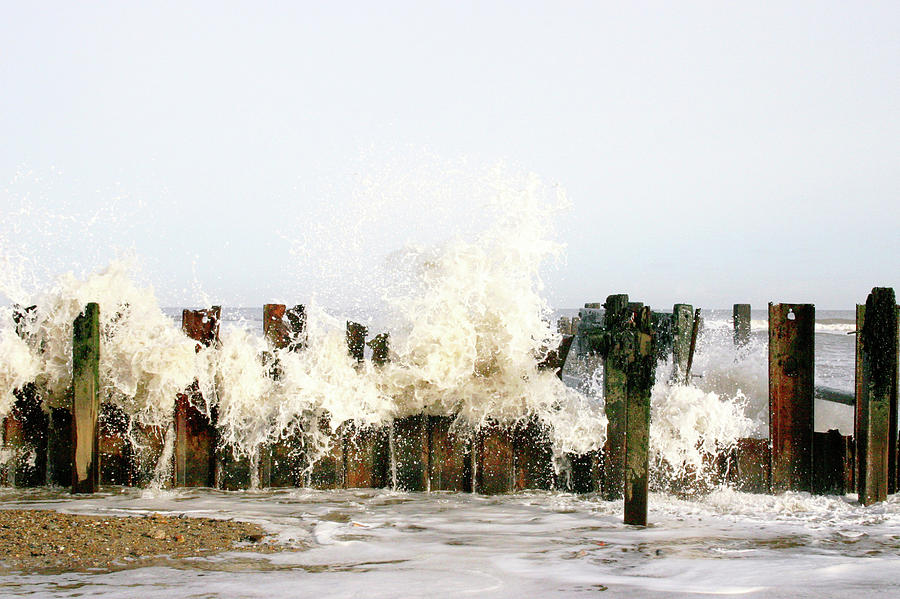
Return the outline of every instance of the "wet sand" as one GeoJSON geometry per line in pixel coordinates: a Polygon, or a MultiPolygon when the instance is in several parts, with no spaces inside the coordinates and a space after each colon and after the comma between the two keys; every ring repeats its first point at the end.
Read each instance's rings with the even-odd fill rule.
{"type": "Polygon", "coordinates": [[[0,573],[54,573],[84,571],[109,571],[143,566],[155,558],[182,558],[206,556],[230,550],[250,549],[255,553],[269,553],[284,550],[284,546],[271,543],[261,526],[245,522],[155,514],[138,517],[121,517],[76,515],[47,510],[0,509],[0,573]]]}

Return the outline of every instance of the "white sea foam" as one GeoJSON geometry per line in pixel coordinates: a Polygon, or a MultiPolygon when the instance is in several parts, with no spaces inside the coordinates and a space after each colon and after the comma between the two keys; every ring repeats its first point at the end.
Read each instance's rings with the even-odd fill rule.
{"type": "MultiPolygon", "coordinates": [[[[383,367],[357,362],[347,353],[345,323],[311,301],[307,310],[307,348],[301,352],[273,349],[242,325],[221,330],[219,345],[199,349],[158,306],[151,289],[135,284],[133,261],[117,260],[104,269],[81,279],[64,274],[52,289],[27,298],[39,307],[27,336],[30,346],[4,328],[0,393],[35,378],[44,389],[46,406],[62,403],[71,380],[72,321],[91,300],[100,304],[102,342],[101,372],[104,400],[122,408],[136,423],[170,429],[175,397],[195,380],[202,395],[196,406],[207,415],[217,414],[221,442],[253,460],[264,445],[298,433],[312,456],[328,451],[332,433],[343,425],[360,428],[389,424],[393,419],[419,413],[454,416],[459,430],[472,430],[489,422],[511,424],[535,417],[546,426],[557,456],[594,450],[604,443],[607,423],[594,369],[582,373],[588,383],[575,390],[563,384],[553,373],[539,370],[538,363],[561,340],[552,327],[540,272],[543,265],[559,256],[563,247],[554,240],[554,218],[567,204],[563,193],[532,176],[512,176],[500,168],[480,174],[478,180],[487,203],[482,210],[493,219],[478,230],[431,246],[411,245],[388,254],[385,271],[392,274],[380,287],[385,313],[390,314],[391,361],[383,367]],[[274,380],[270,373],[276,363],[281,376],[274,380]]],[[[750,429],[743,410],[754,405],[758,379],[735,380],[733,372],[751,372],[735,365],[759,359],[758,350],[724,354],[701,340],[696,367],[706,373],[698,388],[657,383],[653,396],[652,446],[657,459],[677,469],[697,469],[715,451],[729,446],[750,429]]]]}

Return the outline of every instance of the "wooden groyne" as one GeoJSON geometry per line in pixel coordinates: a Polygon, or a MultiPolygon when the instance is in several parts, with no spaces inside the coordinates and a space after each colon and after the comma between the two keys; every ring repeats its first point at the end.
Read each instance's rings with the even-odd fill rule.
{"type": "MultiPolygon", "coordinates": [[[[300,438],[287,438],[264,448],[258,460],[237,457],[219,438],[216,412],[203,413],[197,383],[176,397],[171,485],[246,489],[254,480],[262,487],[305,486],[322,489],[358,487],[389,488],[414,492],[453,491],[495,494],[536,488],[599,493],[606,499],[623,498],[626,523],[646,525],[649,466],[650,395],[658,359],[672,357],[675,383],[687,381],[700,317],[690,304],[676,304],[671,314],[656,312],[622,294],[609,296],[604,304],[587,303],[577,319],[561,319],[562,345],[550,352],[540,366],[560,374],[575,337],[580,352],[596,353],[602,359],[608,431],[607,443],[599,451],[567,456],[563,464],[554,464],[548,431],[532,419],[507,428],[491,422],[475,432],[456,428],[451,417],[414,414],[381,427],[366,428],[344,425],[332,434],[331,451],[313,463],[300,438]]],[[[792,490],[832,493],[858,492],[862,503],[878,502],[898,489],[897,395],[898,309],[892,289],[875,288],[857,312],[856,397],[814,387],[814,306],[806,304],[769,304],[769,439],[742,439],[732,451],[717,458],[718,479],[744,490],[762,492],[792,490]],[[843,436],[836,431],[813,432],[815,398],[855,405],[854,436],[843,436]]],[[[138,429],[152,457],[141,458],[124,433],[129,424],[124,414],[99,399],[99,307],[89,303],[73,327],[73,380],[69,408],[41,410],[41,390],[32,384],[17,391],[15,406],[3,423],[3,447],[14,455],[0,471],[3,483],[17,486],[70,485],[73,492],[91,493],[101,485],[141,485],[150,481],[152,464],[162,455],[165,430],[138,429]]],[[[307,344],[304,306],[265,305],[262,331],[272,349],[303,351],[307,344]]],[[[390,358],[390,338],[385,332],[370,337],[366,327],[348,321],[346,332],[347,352],[361,364],[368,345],[375,368],[384,366],[390,358]]],[[[183,311],[182,329],[201,348],[218,345],[221,307],[183,311]]],[[[749,304],[734,305],[734,343],[740,347],[750,342],[749,304]]],[[[282,376],[274,352],[262,357],[273,379],[282,376]]],[[[327,415],[300,428],[330,430],[327,415]]],[[[23,309],[18,318],[28,318],[34,309],[23,309]]]]}

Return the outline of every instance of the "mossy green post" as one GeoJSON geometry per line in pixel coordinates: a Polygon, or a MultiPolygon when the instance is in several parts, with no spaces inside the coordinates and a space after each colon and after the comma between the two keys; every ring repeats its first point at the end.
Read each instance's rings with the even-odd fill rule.
{"type": "Polygon", "coordinates": [[[97,303],[88,303],[83,312],[74,320],[73,335],[73,395],[72,412],[73,416],[72,469],[72,493],[95,493],[99,486],[99,414],[100,410],[99,391],[100,386],[99,375],[100,342],[99,323],[99,307],[97,303]]]}
{"type": "Polygon", "coordinates": [[[898,319],[894,289],[889,288],[873,288],[864,306],[857,306],[857,339],[856,392],[857,488],[860,502],[866,505],[886,500],[888,493],[895,492],[896,482],[897,436],[896,428],[897,416],[898,319]]]}
{"type": "Polygon", "coordinates": [[[747,345],[750,341],[751,329],[751,304],[733,304],[733,330],[734,344],[739,347],[747,345]]]}
{"type": "Polygon", "coordinates": [[[624,338],[631,316],[627,294],[609,295],[603,306],[605,310],[603,323],[604,341],[599,349],[604,358],[603,366],[604,370],[603,389],[606,415],[608,419],[606,444],[604,449],[602,493],[605,500],[613,500],[622,497],[624,480],[625,409],[627,393],[626,364],[627,343],[624,338]]]}
{"type": "Polygon", "coordinates": [[[680,382],[684,381],[686,371],[689,358],[694,316],[692,304],[678,304],[673,305],[673,361],[674,365],[673,380],[680,382]]]}
{"type": "Polygon", "coordinates": [[[651,392],[655,379],[656,356],[652,323],[652,313],[649,307],[643,307],[634,312],[633,336],[626,369],[627,383],[625,450],[624,511],[624,524],[646,526],[648,513],[649,451],[651,392]]]}

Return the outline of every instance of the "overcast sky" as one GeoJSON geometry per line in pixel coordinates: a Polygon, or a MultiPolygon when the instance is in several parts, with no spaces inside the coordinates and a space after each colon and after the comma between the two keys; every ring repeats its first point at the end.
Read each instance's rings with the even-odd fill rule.
{"type": "Polygon", "coordinates": [[[559,220],[559,239],[567,244],[565,262],[547,270],[547,296],[556,307],[572,307],[622,291],[659,308],[682,300],[706,307],[773,301],[814,302],[821,308],[852,308],[874,285],[900,286],[900,2],[886,2],[243,2],[3,2],[0,31],[0,249],[20,251],[49,271],[90,268],[106,263],[120,248],[132,248],[165,306],[199,301],[198,289],[227,306],[302,301],[324,274],[308,257],[330,255],[335,273],[392,251],[408,241],[440,241],[472,212],[464,183],[499,160],[565,189],[572,206],[559,220]],[[365,187],[404,197],[371,213],[358,205],[365,187]],[[299,255],[297,237],[318,251],[299,255]]]}

